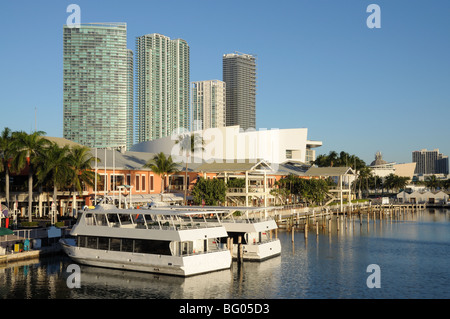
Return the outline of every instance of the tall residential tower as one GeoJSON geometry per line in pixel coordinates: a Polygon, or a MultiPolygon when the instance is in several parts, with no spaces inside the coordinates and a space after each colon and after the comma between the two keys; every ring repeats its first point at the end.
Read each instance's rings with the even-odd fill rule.
{"type": "Polygon", "coordinates": [[[189,129],[189,51],[189,46],[185,40],[177,39],[172,40],[168,37],[160,34],[149,34],[136,38],[136,50],[135,54],[136,72],[135,82],[136,88],[136,132],[137,142],[149,141],[171,135],[175,130],[180,128],[189,129]]]}
{"type": "Polygon", "coordinates": [[[199,81],[191,83],[192,108],[191,112],[193,117],[193,121],[192,126],[193,130],[200,130],[212,128],[217,128],[226,126],[226,89],[225,82],[218,80],[210,80],[206,81],[199,81]]]}
{"type": "Polygon", "coordinates": [[[130,65],[129,52],[127,48],[127,28],[126,23],[91,23],[82,24],[78,27],[64,25],[63,41],[64,45],[63,50],[63,137],[89,147],[115,147],[127,145],[127,136],[133,135],[133,128],[127,125],[127,110],[133,102],[129,98],[130,83],[129,78],[133,69],[130,65]]]}
{"type": "Polygon", "coordinates": [[[250,128],[256,128],[256,57],[252,55],[235,52],[230,54],[223,55],[223,80],[226,84],[226,126],[239,125],[241,129],[246,130],[250,128]]]}

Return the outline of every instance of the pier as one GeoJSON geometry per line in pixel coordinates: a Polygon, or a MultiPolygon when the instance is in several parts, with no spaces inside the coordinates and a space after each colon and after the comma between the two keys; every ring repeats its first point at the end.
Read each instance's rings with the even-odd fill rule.
{"type": "Polygon", "coordinates": [[[400,220],[406,218],[407,214],[412,214],[417,213],[426,209],[426,204],[382,204],[378,205],[364,204],[359,203],[355,205],[346,205],[342,207],[336,207],[330,206],[324,207],[304,208],[286,207],[269,212],[271,217],[275,220],[279,228],[291,232],[293,239],[294,230],[302,230],[305,234],[306,239],[309,231],[313,231],[318,235],[320,229],[329,233],[332,231],[332,220],[336,220],[335,227],[338,232],[348,227],[348,222],[352,222],[359,221],[361,226],[364,219],[368,222],[372,221],[388,219],[393,220],[400,220]]]}

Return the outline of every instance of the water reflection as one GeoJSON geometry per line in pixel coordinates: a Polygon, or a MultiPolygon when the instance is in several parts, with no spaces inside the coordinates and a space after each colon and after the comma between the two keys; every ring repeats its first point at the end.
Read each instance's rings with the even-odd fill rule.
{"type": "Polygon", "coordinates": [[[282,255],[259,263],[249,262],[239,265],[234,261],[231,269],[187,278],[81,266],[81,289],[69,289],[65,281],[70,274],[66,272],[67,266],[73,262],[64,255],[58,255],[46,258],[0,265],[0,298],[71,298],[76,299],[109,298],[188,299],[207,298],[223,299],[244,298],[449,298],[450,294],[447,285],[450,280],[450,261],[447,256],[450,246],[450,221],[448,209],[422,212],[388,216],[382,219],[371,217],[368,221],[366,216],[340,221],[339,231],[334,217],[329,231],[328,227],[319,229],[319,235],[312,227],[306,240],[303,231],[294,231],[294,243],[291,232],[279,231],[278,235],[282,244],[282,255]],[[367,274],[366,269],[369,264],[377,264],[381,267],[382,289],[369,289],[366,285],[367,274]]]}

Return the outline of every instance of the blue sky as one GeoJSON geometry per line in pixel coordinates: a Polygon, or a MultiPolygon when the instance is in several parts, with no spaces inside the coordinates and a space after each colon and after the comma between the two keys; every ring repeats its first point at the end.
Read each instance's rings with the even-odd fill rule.
{"type": "Polygon", "coordinates": [[[323,146],[316,150],[318,154],[342,150],[359,156],[369,164],[377,151],[381,151],[386,161],[411,162],[411,151],[426,148],[430,149],[439,148],[446,156],[450,153],[450,1],[378,0],[289,0],[268,1],[262,0],[220,1],[214,0],[72,1],[1,1],[0,8],[0,129],[7,126],[14,130],[33,131],[35,124],[35,107],[37,128],[52,136],[62,136],[62,31],[68,15],[65,8],[73,2],[81,7],[81,22],[126,22],[128,27],[128,48],[135,50],[135,36],[151,33],[160,33],[173,38],[183,38],[189,43],[191,51],[191,81],[222,79],[222,54],[236,51],[257,54],[257,127],[266,129],[308,127],[308,139],[323,141],[323,146]],[[381,7],[381,29],[368,29],[366,7],[373,2],[381,7]]]}

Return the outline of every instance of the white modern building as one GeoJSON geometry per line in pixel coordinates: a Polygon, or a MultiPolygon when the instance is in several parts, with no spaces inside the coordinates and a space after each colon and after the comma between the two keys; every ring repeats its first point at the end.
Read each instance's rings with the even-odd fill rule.
{"type": "MultiPolygon", "coordinates": [[[[307,139],[308,128],[280,129],[254,130],[242,131],[239,126],[226,126],[228,127],[214,128],[194,132],[202,137],[204,144],[204,150],[195,152],[193,162],[203,160],[207,162],[224,162],[248,159],[255,159],[264,160],[271,164],[277,164],[289,161],[296,161],[306,163],[315,160],[315,148],[322,146],[322,141],[311,141],[307,139]]],[[[174,134],[167,137],[151,141],[144,142],[134,145],[131,150],[138,152],[144,152],[155,153],[162,152],[172,155],[174,161],[186,161],[186,154],[180,149],[180,145],[176,143],[180,135],[174,134]]]]}

